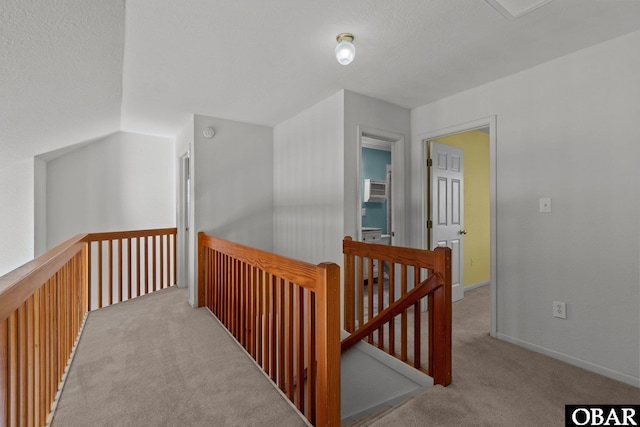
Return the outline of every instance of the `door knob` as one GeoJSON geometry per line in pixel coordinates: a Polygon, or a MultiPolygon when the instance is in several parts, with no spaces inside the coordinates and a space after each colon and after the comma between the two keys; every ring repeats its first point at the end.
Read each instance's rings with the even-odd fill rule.
{"type": "Polygon", "coordinates": [[[467,234],[466,230],[462,229],[459,231],[460,236],[461,235],[465,235],[467,234]]]}

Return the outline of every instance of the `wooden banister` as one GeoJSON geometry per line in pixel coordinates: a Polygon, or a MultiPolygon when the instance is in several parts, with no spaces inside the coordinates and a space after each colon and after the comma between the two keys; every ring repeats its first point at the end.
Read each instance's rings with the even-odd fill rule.
{"type": "MultiPolygon", "coordinates": [[[[39,257],[0,277],[0,426],[11,425],[45,425],[65,371],[91,304],[92,275],[97,277],[98,305],[102,305],[102,273],[92,273],[92,268],[102,272],[103,263],[108,265],[108,301],[114,298],[113,286],[116,285],[114,303],[123,300],[124,277],[131,277],[132,262],[123,257],[123,247],[131,248],[131,239],[157,238],[165,242],[166,256],[171,258],[169,247],[173,249],[173,267],[175,284],[175,228],[107,233],[81,234],[61,244],[39,257]],[[97,266],[91,264],[92,254],[97,254],[97,266]],[[103,255],[102,242],[107,242],[108,251],[103,255]],[[91,245],[97,245],[97,250],[91,251],[91,245]],[[113,253],[114,240],[117,255],[113,253]],[[168,243],[173,236],[172,246],[168,243]]],[[[158,273],[159,282],[152,289],[159,289],[171,284],[169,268],[164,275],[162,263],[158,273]]],[[[145,251],[147,272],[148,259],[159,255],[145,251]]],[[[139,276],[140,264],[138,259],[137,270],[139,276]]],[[[133,293],[127,292],[127,298],[131,298],[133,293]]],[[[128,287],[133,279],[127,279],[128,287]]]]}
{"type": "Polygon", "coordinates": [[[432,251],[354,241],[351,237],[346,236],[343,242],[344,264],[344,329],[352,334],[341,344],[343,352],[365,337],[372,344],[404,362],[425,371],[434,378],[436,384],[449,385],[451,381],[451,249],[439,247],[432,251]],[[426,370],[421,365],[421,348],[422,333],[420,328],[422,312],[420,301],[427,295],[428,311],[428,366],[426,370]],[[411,362],[408,346],[410,309],[413,311],[413,362],[411,362]],[[383,283],[388,283],[388,303],[384,301],[383,283]],[[429,279],[420,281],[423,270],[428,270],[429,279]],[[376,285],[374,275],[374,263],[376,263],[379,278],[376,285]],[[411,273],[413,277],[413,290],[408,283],[411,273]],[[395,345],[399,334],[399,353],[395,345]],[[365,269],[367,265],[367,283],[365,284],[365,269]],[[388,280],[384,277],[386,263],[388,280]],[[379,287],[375,296],[373,290],[375,286],[379,287]],[[400,318],[398,326],[395,321],[396,316],[400,318]],[[396,301],[396,292],[401,296],[396,301]]]}
{"type": "Polygon", "coordinates": [[[265,374],[313,425],[320,426],[340,426],[340,271],[337,265],[329,263],[314,265],[199,233],[198,238],[198,304],[208,308],[262,369],[265,374]]]}
{"type": "Polygon", "coordinates": [[[424,297],[433,292],[438,288],[443,286],[444,282],[440,276],[436,275],[432,275],[422,282],[378,314],[369,321],[346,338],[341,343],[341,352],[344,353],[361,340],[380,328],[395,317],[403,312],[424,297]]]}

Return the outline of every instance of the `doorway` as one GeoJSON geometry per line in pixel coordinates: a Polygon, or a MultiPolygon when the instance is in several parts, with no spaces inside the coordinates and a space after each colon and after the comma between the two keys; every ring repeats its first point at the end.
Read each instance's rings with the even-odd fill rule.
{"type": "MultiPolygon", "coordinates": [[[[473,131],[488,133],[489,144],[488,161],[488,192],[484,192],[485,202],[488,206],[489,215],[488,220],[488,236],[489,242],[484,254],[489,258],[488,279],[479,281],[472,284],[466,281],[465,285],[472,285],[462,289],[467,290],[488,284],[490,288],[491,335],[496,336],[496,323],[497,315],[496,311],[497,291],[496,271],[497,267],[496,246],[497,226],[496,215],[496,116],[485,118],[419,135],[423,155],[422,170],[422,247],[431,250],[434,244],[430,221],[432,214],[433,198],[429,191],[430,183],[430,169],[426,160],[428,158],[430,142],[436,140],[441,141],[451,137],[473,131]]],[[[467,208],[466,221],[458,225],[460,237],[467,238],[471,232],[469,225],[469,215],[474,215],[467,208]]],[[[470,259],[462,259],[461,263],[469,265],[470,259]]],[[[468,168],[470,159],[466,159],[466,166],[468,168]]]]}
{"type": "Polygon", "coordinates": [[[189,287],[189,268],[188,268],[190,256],[191,240],[191,179],[190,151],[188,151],[180,157],[180,182],[178,218],[178,222],[179,246],[180,246],[178,268],[179,266],[178,283],[179,287],[189,287]]]}
{"type": "Polygon", "coordinates": [[[390,245],[404,246],[405,242],[404,193],[404,136],[386,131],[358,125],[357,164],[358,175],[356,208],[357,240],[363,240],[363,228],[371,228],[380,229],[380,236],[384,235],[390,245]],[[384,182],[385,195],[370,202],[365,200],[365,179],[384,182]],[[365,163],[366,153],[379,164],[375,171],[368,170],[365,163]]]}

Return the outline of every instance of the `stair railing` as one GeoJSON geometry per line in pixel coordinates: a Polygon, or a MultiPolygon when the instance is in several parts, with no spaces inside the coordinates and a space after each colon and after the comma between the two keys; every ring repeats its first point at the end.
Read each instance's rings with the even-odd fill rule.
{"type": "Polygon", "coordinates": [[[199,233],[198,238],[198,304],[207,307],[262,369],[267,376],[314,426],[340,426],[340,273],[337,264],[325,263],[316,266],[199,233]]]}
{"type": "Polygon", "coordinates": [[[393,356],[433,377],[435,383],[447,386],[451,381],[451,252],[449,248],[437,248],[431,251],[353,241],[351,237],[345,237],[343,242],[344,264],[344,329],[352,334],[343,340],[341,346],[344,351],[364,339],[393,356]],[[421,330],[422,299],[427,296],[428,332],[428,365],[426,369],[421,364],[421,349],[423,337],[421,330]],[[413,328],[413,353],[410,359],[408,350],[408,335],[413,328]],[[413,273],[413,288],[408,289],[409,272],[413,273]],[[423,270],[427,270],[428,278],[420,281],[423,270]],[[409,316],[412,312],[413,323],[409,325],[409,316]],[[396,334],[398,325],[400,334],[396,334]]]}
{"type": "MultiPolygon", "coordinates": [[[[175,283],[175,274],[171,283],[168,271],[175,271],[175,255],[162,256],[170,253],[168,243],[156,252],[156,244],[151,242],[152,250],[146,252],[140,244],[131,246],[131,239],[157,239],[169,242],[176,232],[175,228],[165,229],[79,235],[61,244],[39,257],[0,277],[0,426],[43,426],[49,419],[64,377],[87,315],[91,308],[91,293],[106,290],[106,303],[109,304],[141,295],[139,286],[137,293],[130,291],[124,296],[124,284],[133,285],[132,268],[141,275],[144,270],[153,280],[145,283],[147,293],[175,283]],[[142,259],[137,264],[127,258],[137,251],[142,259]],[[107,248],[105,253],[100,249],[103,245],[107,248]],[[92,244],[96,255],[92,257],[92,244]],[[113,249],[114,241],[116,247],[115,256],[113,249]]],[[[96,294],[98,302],[92,306],[98,308],[104,305],[96,294]]]]}

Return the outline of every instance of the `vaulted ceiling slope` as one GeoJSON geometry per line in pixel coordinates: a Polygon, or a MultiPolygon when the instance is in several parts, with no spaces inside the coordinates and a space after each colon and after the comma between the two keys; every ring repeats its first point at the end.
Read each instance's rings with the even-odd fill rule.
{"type": "Polygon", "coordinates": [[[45,149],[54,140],[77,142],[118,130],[124,130],[173,137],[189,115],[194,113],[273,126],[343,88],[411,108],[434,101],[618,36],[640,29],[640,0],[555,0],[518,19],[509,21],[484,0],[353,0],[347,1],[265,0],[128,0],[3,0],[0,6],[0,36],[1,144],[24,144],[39,140],[45,149]],[[353,32],[357,50],[355,62],[348,66],[339,65],[333,55],[337,33],[353,32]]]}
{"type": "Polygon", "coordinates": [[[120,128],[124,39],[124,0],[0,0],[0,149],[3,156],[12,155],[18,157],[33,155],[116,131],[120,128]]]}

